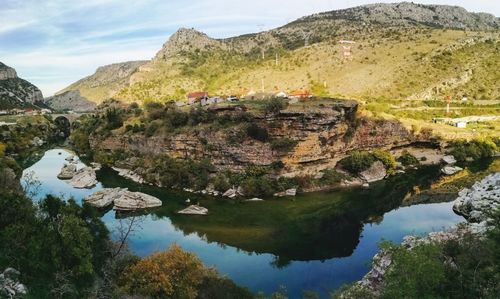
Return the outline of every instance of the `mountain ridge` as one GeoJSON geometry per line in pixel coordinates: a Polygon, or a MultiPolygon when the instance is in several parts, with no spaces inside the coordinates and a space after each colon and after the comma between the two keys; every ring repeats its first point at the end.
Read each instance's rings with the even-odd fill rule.
{"type": "MultiPolygon", "coordinates": [[[[421,40],[415,40],[411,32],[416,32],[418,37],[428,43],[440,44],[440,35],[452,36],[455,40],[449,42],[462,43],[467,39],[492,35],[493,42],[497,42],[500,19],[490,14],[469,12],[459,6],[413,4],[408,2],[388,4],[373,4],[309,15],[277,28],[262,32],[221,39],[212,38],[202,32],[189,28],[181,28],[169,37],[151,61],[142,62],[131,71],[112,84],[104,80],[99,80],[98,72],[76,82],[62,91],[78,90],[88,99],[98,103],[109,97],[130,101],[182,99],[188,91],[203,89],[215,93],[236,93],[260,87],[261,80],[255,77],[263,77],[276,89],[318,89],[318,83],[331,76],[328,72],[318,71],[318,67],[296,66],[302,63],[296,61],[310,56],[324,57],[331,47],[336,54],[342,51],[337,40],[346,38],[360,40],[356,48],[369,46],[377,48],[379,44],[388,41],[392,43],[389,48],[404,42],[392,39],[391,35],[412,41],[416,44],[421,44],[421,40]],[[268,71],[274,60],[284,61],[279,68],[302,69],[300,76],[308,74],[307,78],[295,79],[296,75],[291,72],[288,77],[281,72],[277,77],[276,70],[268,71]],[[318,73],[317,78],[310,78],[313,73],[318,73]],[[291,84],[280,84],[288,80],[291,84]],[[91,82],[97,83],[93,88],[91,82]]],[[[327,93],[357,98],[368,92],[363,90],[347,93],[329,88],[327,93]]],[[[328,59],[341,71],[344,63],[335,56],[329,55],[328,59]]],[[[367,61],[379,59],[376,54],[365,53],[367,61]]],[[[365,63],[365,73],[373,73],[374,69],[365,63]]],[[[410,63],[402,62],[401,68],[409,69],[410,63]]],[[[416,47],[410,43],[407,48],[416,47]]],[[[439,81],[448,80],[443,76],[439,81]]],[[[109,78],[115,78],[114,72],[109,78]]],[[[421,89],[413,93],[422,93],[421,89]]],[[[345,81],[339,85],[346,85],[345,81]]]]}

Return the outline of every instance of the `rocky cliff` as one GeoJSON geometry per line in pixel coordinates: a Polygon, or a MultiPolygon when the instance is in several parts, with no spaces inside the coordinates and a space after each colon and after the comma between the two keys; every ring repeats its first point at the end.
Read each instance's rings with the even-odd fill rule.
{"type": "MultiPolygon", "coordinates": [[[[143,134],[118,134],[106,137],[97,134],[91,135],[90,144],[92,149],[100,151],[125,151],[137,156],[145,156],[165,155],[175,158],[199,161],[208,157],[217,170],[241,171],[250,165],[260,165],[269,166],[280,160],[284,165],[282,176],[315,175],[321,170],[333,167],[348,152],[355,149],[390,148],[395,146],[408,144],[414,141],[414,137],[396,121],[364,119],[356,120],[357,103],[353,101],[339,101],[318,109],[286,109],[275,115],[253,115],[249,122],[267,131],[271,140],[289,140],[295,144],[292,149],[281,151],[273,148],[270,142],[263,142],[250,138],[237,141],[232,140],[232,136],[236,136],[244,129],[239,125],[228,128],[201,128],[167,135],[147,137],[143,134]]],[[[217,118],[229,118],[241,112],[236,109],[222,110],[217,112],[217,118]]]]}
{"type": "Polygon", "coordinates": [[[43,100],[42,92],[35,86],[29,82],[18,77],[15,69],[11,68],[0,62],[0,109],[8,109],[22,107],[30,107],[34,104],[43,100]]]}

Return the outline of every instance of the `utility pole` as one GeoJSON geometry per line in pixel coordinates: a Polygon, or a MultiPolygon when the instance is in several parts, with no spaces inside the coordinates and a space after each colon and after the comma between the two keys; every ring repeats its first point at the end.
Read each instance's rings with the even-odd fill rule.
{"type": "Polygon", "coordinates": [[[279,64],[279,54],[280,53],[276,52],[276,60],[275,61],[277,67],[279,64]]]}
{"type": "Polygon", "coordinates": [[[312,32],[309,32],[303,31],[304,45],[305,47],[309,46],[309,39],[312,34],[312,32]]]}

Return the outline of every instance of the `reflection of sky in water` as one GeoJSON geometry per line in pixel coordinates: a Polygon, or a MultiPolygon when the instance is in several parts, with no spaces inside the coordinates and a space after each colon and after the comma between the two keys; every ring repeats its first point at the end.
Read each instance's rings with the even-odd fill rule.
{"type": "MultiPolygon", "coordinates": [[[[280,285],[286,286],[290,298],[301,298],[302,290],[314,290],[326,297],[329,291],[343,284],[358,280],[369,270],[369,262],[378,249],[377,245],[382,239],[391,240],[399,243],[405,235],[413,233],[420,234],[450,226],[462,220],[462,218],[454,214],[451,209],[452,203],[437,203],[400,208],[386,213],[381,224],[365,224],[359,244],[351,256],[323,261],[295,261],[281,269],[271,266],[275,256],[268,254],[258,254],[245,252],[234,247],[207,242],[195,233],[185,235],[182,231],[176,230],[169,219],[149,215],[143,217],[142,228],[128,240],[132,249],[137,254],[142,256],[168,248],[174,241],[188,251],[196,253],[206,265],[214,266],[223,274],[227,275],[237,283],[254,291],[263,291],[267,293],[277,290],[280,285]]],[[[84,197],[102,188],[101,183],[90,190],[73,188],[65,182],[59,180],[56,176],[65,162],[64,158],[71,154],[63,150],[51,150],[37,163],[26,171],[32,170],[42,183],[39,193],[39,198],[48,193],[59,195],[72,196],[79,201],[84,197]]],[[[112,231],[117,223],[114,212],[110,211],[102,219],[112,231]]]]}

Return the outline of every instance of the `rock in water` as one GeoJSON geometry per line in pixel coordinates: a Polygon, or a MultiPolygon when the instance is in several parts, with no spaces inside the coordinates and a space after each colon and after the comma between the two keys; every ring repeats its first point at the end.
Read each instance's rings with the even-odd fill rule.
{"type": "Polygon", "coordinates": [[[456,163],[456,159],[452,155],[449,155],[442,157],[442,159],[441,159],[444,163],[449,164],[454,164],[456,163]]]}
{"type": "Polygon", "coordinates": [[[144,184],[145,182],[145,181],[140,175],[133,171],[132,170],[114,167],[111,168],[119,173],[118,174],[118,175],[131,180],[135,182],[140,184],[144,184]]]}
{"type": "Polygon", "coordinates": [[[178,214],[197,215],[207,215],[208,213],[208,209],[200,206],[198,205],[190,205],[190,206],[184,209],[177,212],[178,214]]]}
{"type": "Polygon", "coordinates": [[[68,180],[73,178],[73,177],[76,173],[77,169],[76,165],[72,164],[64,164],[64,165],[61,170],[57,177],[62,180],[68,180]]]}
{"type": "Polygon", "coordinates": [[[481,181],[477,182],[469,189],[466,188],[459,192],[459,196],[454,203],[453,210],[457,213],[464,216],[468,221],[473,222],[480,223],[488,219],[488,212],[497,209],[500,205],[500,172],[497,172],[486,177],[481,181]]]}
{"type": "Polygon", "coordinates": [[[369,183],[381,180],[387,175],[386,170],[384,164],[380,161],[376,161],[366,170],[360,173],[360,175],[361,179],[362,179],[368,183],[369,183]]]}
{"type": "Polygon", "coordinates": [[[82,189],[83,188],[91,188],[97,184],[98,182],[96,178],[96,174],[93,168],[89,167],[85,167],[77,171],[74,175],[68,182],[71,185],[76,188],[82,189]]]}
{"type": "Polygon", "coordinates": [[[125,211],[132,211],[142,209],[152,208],[161,206],[162,204],[161,200],[153,196],[144,193],[138,192],[131,192],[127,190],[122,192],[118,198],[114,200],[114,210],[125,211]]]}
{"type": "Polygon", "coordinates": [[[120,188],[108,188],[96,192],[91,195],[84,198],[84,201],[93,206],[99,208],[104,208],[108,207],[112,205],[115,199],[117,199],[121,196],[122,192],[126,191],[128,189],[120,188]]]}
{"type": "Polygon", "coordinates": [[[455,166],[446,166],[441,169],[441,172],[446,175],[452,175],[459,172],[463,170],[461,167],[455,166]]]}

